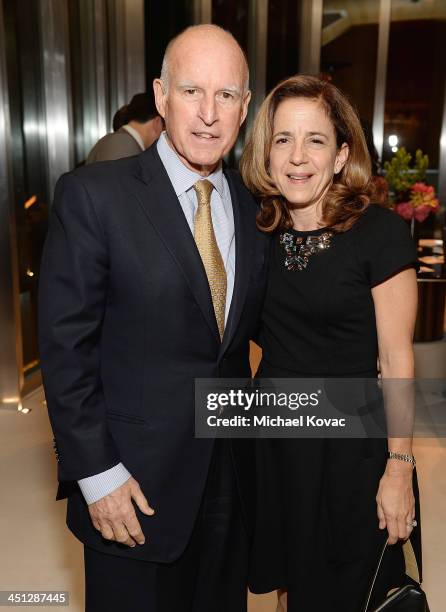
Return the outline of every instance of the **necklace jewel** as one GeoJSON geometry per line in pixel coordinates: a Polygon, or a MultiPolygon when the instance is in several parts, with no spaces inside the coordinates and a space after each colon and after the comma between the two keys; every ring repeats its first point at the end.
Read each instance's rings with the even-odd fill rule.
{"type": "Polygon", "coordinates": [[[333,232],[326,231],[320,235],[311,235],[304,237],[296,237],[287,231],[279,235],[280,243],[284,249],[285,253],[285,259],[284,264],[287,270],[292,271],[296,270],[300,271],[306,268],[311,256],[321,252],[330,248],[333,232]]]}

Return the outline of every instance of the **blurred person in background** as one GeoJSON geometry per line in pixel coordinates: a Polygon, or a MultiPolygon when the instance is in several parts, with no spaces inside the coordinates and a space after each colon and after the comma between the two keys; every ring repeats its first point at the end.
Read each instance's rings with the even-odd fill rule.
{"type": "Polygon", "coordinates": [[[102,161],[112,160],[137,155],[148,148],[159,136],[163,128],[163,122],[156,109],[153,94],[141,93],[133,96],[129,104],[118,110],[113,119],[113,129],[118,128],[115,132],[106,135],[100,139],[92,149],[87,157],[86,164],[102,161]]]}
{"type": "Polygon", "coordinates": [[[112,125],[113,131],[116,132],[123,126],[128,122],[128,105],[126,104],[116,111],[115,115],[113,116],[112,125]]]}

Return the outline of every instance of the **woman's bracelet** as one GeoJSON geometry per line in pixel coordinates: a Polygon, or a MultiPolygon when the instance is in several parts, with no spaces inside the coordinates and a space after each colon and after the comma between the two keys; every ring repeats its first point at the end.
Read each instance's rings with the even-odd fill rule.
{"type": "Polygon", "coordinates": [[[411,455],[398,453],[392,451],[388,451],[388,458],[390,459],[394,459],[406,462],[412,464],[413,468],[415,468],[416,464],[415,456],[411,455]]]}

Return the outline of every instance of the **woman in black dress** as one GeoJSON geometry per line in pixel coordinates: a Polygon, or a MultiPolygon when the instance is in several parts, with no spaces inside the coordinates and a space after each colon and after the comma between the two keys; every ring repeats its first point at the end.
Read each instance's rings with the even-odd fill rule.
{"type": "MultiPolygon", "coordinates": [[[[295,76],[279,84],[265,100],[257,116],[242,158],[241,169],[246,185],[262,200],[257,226],[272,236],[269,280],[259,339],[263,354],[258,377],[345,377],[376,378],[378,355],[382,378],[412,378],[414,374],[412,339],[417,307],[416,252],[405,223],[394,213],[373,203],[373,185],[370,174],[370,160],[358,117],[346,98],[331,84],[309,76],[295,76]]],[[[418,503],[411,438],[393,439],[273,439],[257,441],[257,505],[250,577],[250,590],[259,593],[275,590],[287,594],[289,612],[362,612],[371,578],[386,536],[390,544],[375,592],[375,602],[383,599],[390,588],[402,585],[405,570],[401,542],[419,537],[418,503]],[[398,454],[390,458],[388,450],[398,454]]]]}

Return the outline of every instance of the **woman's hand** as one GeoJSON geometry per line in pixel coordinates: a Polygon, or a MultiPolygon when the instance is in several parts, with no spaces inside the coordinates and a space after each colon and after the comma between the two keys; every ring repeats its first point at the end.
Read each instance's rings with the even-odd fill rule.
{"type": "Polygon", "coordinates": [[[388,540],[389,544],[394,544],[400,539],[406,540],[410,535],[413,528],[412,523],[415,518],[415,500],[413,492],[412,479],[412,474],[413,470],[412,465],[400,461],[401,465],[396,464],[396,460],[389,460],[384,474],[381,479],[376,499],[377,503],[377,511],[379,522],[379,528],[383,529],[387,528],[389,536],[388,540]]]}

